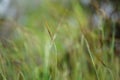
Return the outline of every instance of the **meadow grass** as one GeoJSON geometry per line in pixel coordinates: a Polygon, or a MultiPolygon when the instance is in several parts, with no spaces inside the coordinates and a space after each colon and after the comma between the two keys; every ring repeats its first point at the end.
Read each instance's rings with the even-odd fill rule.
{"type": "MultiPolygon", "coordinates": [[[[37,10],[28,14],[26,20],[23,25],[16,23],[15,34],[13,39],[8,41],[8,43],[7,47],[3,47],[1,43],[0,48],[0,80],[119,80],[120,78],[120,72],[119,65],[120,67],[119,57],[114,56],[113,47],[114,49],[114,36],[112,39],[111,45],[109,46],[106,45],[106,42],[103,41],[103,45],[101,47],[101,42],[99,41],[100,35],[93,30],[89,29],[91,25],[88,25],[89,21],[87,12],[76,2],[73,3],[69,6],[68,4],[67,8],[58,3],[54,3],[46,2],[44,5],[40,6],[39,10],[37,10]],[[71,7],[72,5],[72,8],[68,8],[71,7]]],[[[102,37],[105,38],[104,34],[104,30],[102,29],[97,31],[102,33],[102,37]]]]}

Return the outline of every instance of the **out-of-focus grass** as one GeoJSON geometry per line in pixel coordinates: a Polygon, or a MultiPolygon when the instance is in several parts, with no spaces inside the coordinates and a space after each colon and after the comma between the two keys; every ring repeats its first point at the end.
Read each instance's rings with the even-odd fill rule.
{"type": "MultiPolygon", "coordinates": [[[[37,9],[33,12],[28,12],[30,13],[26,16],[26,20],[24,21],[24,25],[18,24],[16,22],[15,36],[11,41],[10,39],[8,46],[4,48],[1,44],[0,47],[0,80],[118,80],[120,79],[119,75],[120,71],[119,66],[119,59],[116,57],[114,57],[113,52],[109,52],[114,48],[108,48],[104,42],[102,47],[101,44],[99,40],[99,34],[89,28],[92,25],[88,25],[89,21],[87,12],[81,7],[81,5],[76,2],[71,0],[72,3],[68,4],[60,4],[60,2],[55,2],[47,1],[37,9]]],[[[111,45],[111,47],[113,46],[115,45],[111,45]]]]}

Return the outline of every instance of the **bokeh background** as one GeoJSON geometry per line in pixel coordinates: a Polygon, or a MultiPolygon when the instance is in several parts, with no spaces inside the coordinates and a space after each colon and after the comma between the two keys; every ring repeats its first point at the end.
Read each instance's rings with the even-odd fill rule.
{"type": "Polygon", "coordinates": [[[120,15],[119,8],[119,0],[0,0],[0,80],[120,80],[120,57],[119,59],[120,52],[119,34],[120,26],[119,19],[120,15]]]}

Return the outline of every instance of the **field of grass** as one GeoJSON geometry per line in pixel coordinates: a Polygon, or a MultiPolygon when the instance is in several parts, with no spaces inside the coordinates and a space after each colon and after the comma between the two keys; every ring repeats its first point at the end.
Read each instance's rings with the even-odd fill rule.
{"type": "Polygon", "coordinates": [[[120,61],[119,57],[115,56],[114,53],[114,37],[109,44],[109,46],[106,45],[106,42],[102,41],[102,46],[100,40],[100,34],[98,33],[101,33],[103,39],[105,38],[104,33],[105,32],[103,29],[99,30],[92,30],[90,27],[89,22],[90,20],[88,19],[89,15],[88,16],[86,9],[85,11],[78,2],[74,2],[70,4],[61,4],[58,2],[50,2],[46,1],[43,5],[40,5],[39,9],[29,12],[28,13],[25,20],[23,20],[24,24],[21,24],[14,22],[15,26],[15,32],[14,37],[12,40],[8,40],[8,43],[4,46],[0,45],[0,80],[119,80],[120,78],[120,61]]]}

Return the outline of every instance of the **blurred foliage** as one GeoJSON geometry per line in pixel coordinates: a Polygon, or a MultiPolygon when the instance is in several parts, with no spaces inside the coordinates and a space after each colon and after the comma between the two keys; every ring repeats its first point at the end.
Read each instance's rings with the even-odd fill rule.
{"type": "MultiPolygon", "coordinates": [[[[106,43],[103,38],[105,37],[105,32],[103,28],[100,31],[98,28],[96,32],[92,27],[93,26],[89,24],[91,20],[89,13],[91,14],[91,12],[90,12],[83,7],[78,0],[46,0],[41,4],[37,7],[38,8],[27,12],[26,13],[24,17],[21,21],[21,23],[14,23],[16,24],[15,33],[12,40],[8,40],[8,44],[4,46],[3,46],[1,42],[0,49],[0,80],[119,80],[120,78],[120,70],[119,66],[120,62],[119,57],[115,56],[113,51],[114,45],[107,46],[106,43]]],[[[109,25],[103,23],[101,27],[105,26],[109,25]]]]}

